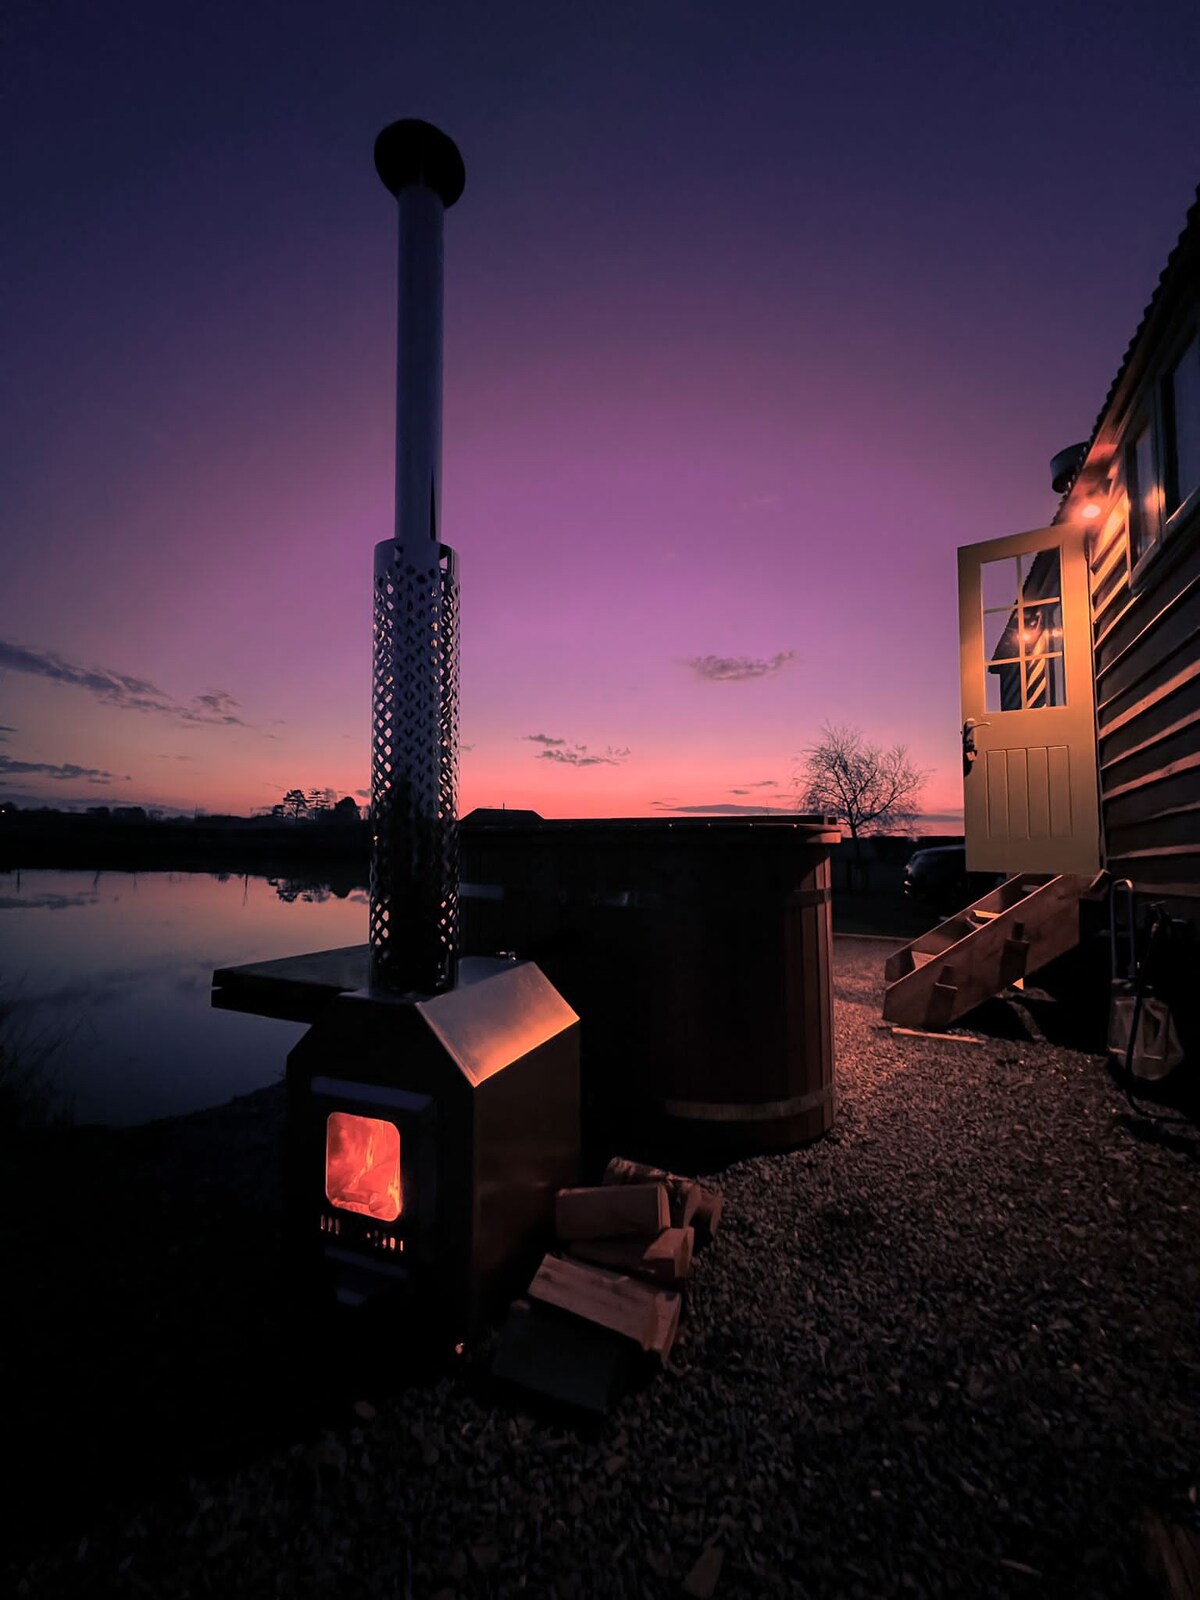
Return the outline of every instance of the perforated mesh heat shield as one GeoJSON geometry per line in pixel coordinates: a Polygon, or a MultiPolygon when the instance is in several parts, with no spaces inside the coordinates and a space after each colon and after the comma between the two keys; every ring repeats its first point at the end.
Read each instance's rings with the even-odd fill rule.
{"type": "Polygon", "coordinates": [[[371,815],[373,836],[370,887],[370,984],[374,994],[437,993],[453,985],[458,947],[458,843],[456,813],[458,730],[458,587],[454,552],[446,545],[430,545],[431,562],[415,557],[391,540],[375,549],[371,815]]]}

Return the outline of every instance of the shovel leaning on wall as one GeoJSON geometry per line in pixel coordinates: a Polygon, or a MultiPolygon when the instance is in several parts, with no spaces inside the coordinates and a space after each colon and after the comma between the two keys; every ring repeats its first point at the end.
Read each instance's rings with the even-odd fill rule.
{"type": "Polygon", "coordinates": [[[1107,1048],[1110,1061],[1128,1076],[1148,1083],[1165,1078],[1184,1058],[1173,1017],[1164,1001],[1153,993],[1152,985],[1157,949],[1170,923],[1162,907],[1154,908],[1144,955],[1140,963],[1137,958],[1133,884],[1128,878],[1115,881],[1110,888],[1109,921],[1112,970],[1107,1048]],[[1124,940],[1119,935],[1117,914],[1118,900],[1123,903],[1125,914],[1124,940]]]}

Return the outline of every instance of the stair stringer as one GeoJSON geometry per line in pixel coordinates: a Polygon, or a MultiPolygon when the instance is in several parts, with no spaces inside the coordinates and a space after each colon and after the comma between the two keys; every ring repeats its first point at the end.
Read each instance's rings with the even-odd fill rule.
{"type": "Polygon", "coordinates": [[[1085,876],[1069,874],[1050,875],[1018,874],[890,957],[885,966],[884,1020],[906,1026],[938,1031],[1018,980],[1028,976],[1077,945],[1080,938],[1079,899],[1093,881],[1085,876]]]}

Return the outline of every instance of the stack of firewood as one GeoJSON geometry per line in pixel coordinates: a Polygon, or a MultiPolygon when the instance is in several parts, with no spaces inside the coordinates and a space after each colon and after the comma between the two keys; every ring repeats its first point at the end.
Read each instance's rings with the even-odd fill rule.
{"type": "Polygon", "coordinates": [[[676,1337],[694,1251],[709,1242],[720,1220],[724,1198],[694,1180],[621,1158],[609,1162],[600,1186],[560,1190],[556,1197],[555,1222],[558,1250],[545,1256],[524,1297],[512,1303],[493,1363],[495,1375],[522,1387],[592,1411],[607,1413],[647,1361],[665,1365],[676,1337]]]}

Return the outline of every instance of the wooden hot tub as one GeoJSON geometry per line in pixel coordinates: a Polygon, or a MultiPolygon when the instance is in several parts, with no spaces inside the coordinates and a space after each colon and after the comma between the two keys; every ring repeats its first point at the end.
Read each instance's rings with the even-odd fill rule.
{"type": "Polygon", "coordinates": [[[476,955],[508,950],[537,963],[582,1019],[583,1136],[585,1161],[593,1168],[612,1155],[638,1151],[666,1164],[701,1166],[809,1141],[829,1130],[836,1112],[832,1011],[830,850],[840,835],[825,816],[544,821],[534,813],[474,812],[461,825],[463,950],[476,955]]]}

